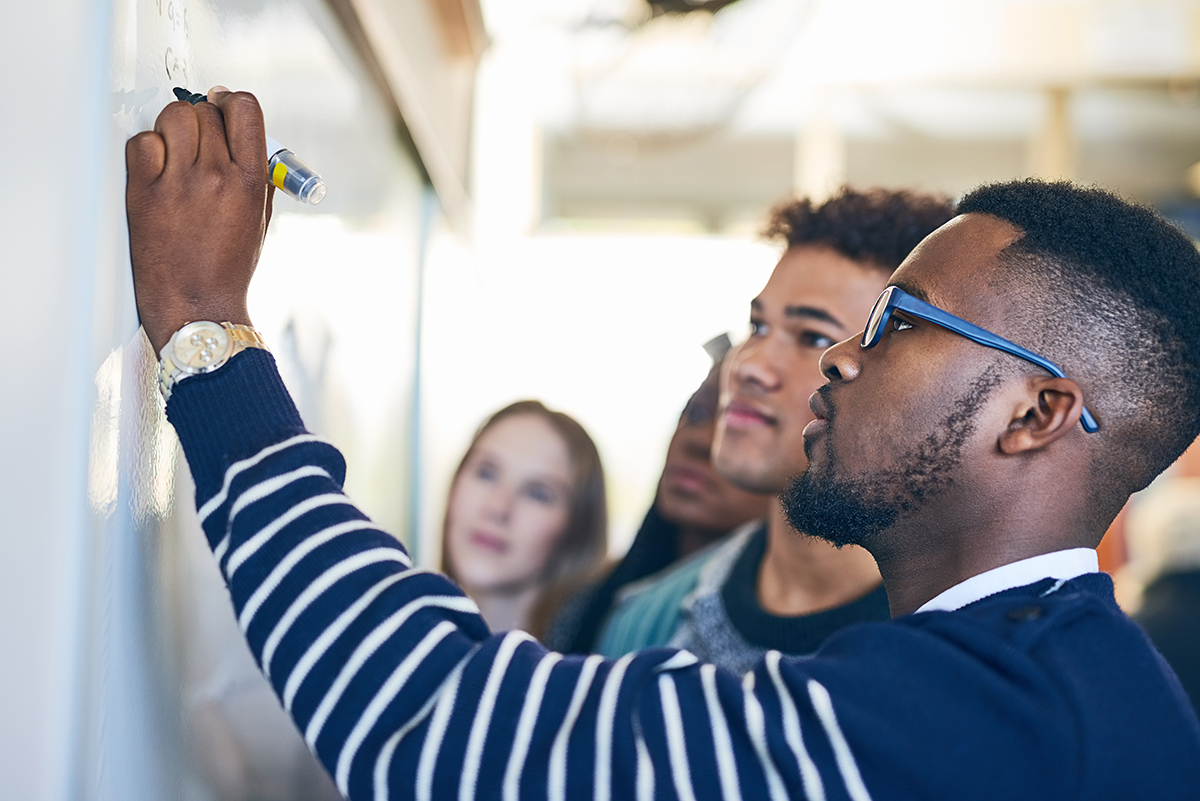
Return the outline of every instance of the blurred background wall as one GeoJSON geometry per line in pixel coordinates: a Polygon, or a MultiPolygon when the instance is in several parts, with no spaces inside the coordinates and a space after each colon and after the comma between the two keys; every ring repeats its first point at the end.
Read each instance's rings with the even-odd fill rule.
{"type": "MultiPolygon", "coordinates": [[[[772,203],[793,192],[821,197],[843,182],[959,193],[980,182],[1034,174],[1096,182],[1159,207],[1196,236],[1200,219],[1200,0],[361,0],[60,0],[6,5],[0,11],[0,62],[8,77],[0,126],[7,175],[0,201],[0,317],[7,327],[0,413],[0,799],[292,799],[329,797],[329,789],[245,651],[195,521],[189,478],[154,385],[154,358],[136,326],[123,215],[123,141],[151,125],[175,84],[202,91],[216,82],[256,92],[270,131],[324,174],[331,194],[314,209],[280,197],[250,302],[309,425],[347,452],[350,496],[433,565],[449,473],[480,420],[510,400],[534,396],[579,418],[597,439],[609,474],[614,551],[623,550],[653,494],[666,443],[684,401],[708,369],[701,343],[726,330],[737,336],[778,252],[755,235],[772,203]]],[[[1119,536],[1105,541],[1106,566],[1122,561],[1119,536]]]]}
{"type": "MultiPolygon", "coordinates": [[[[507,400],[535,394],[579,416],[598,438],[613,487],[613,549],[622,551],[649,501],[672,418],[705,369],[698,344],[723,331],[744,334],[748,301],[764,281],[778,253],[755,237],[771,204],[792,193],[822,197],[842,183],[909,187],[957,195],[980,183],[1032,175],[1098,183],[1161,209],[1195,235],[1200,228],[1200,3],[1189,0],[655,0],[487,0],[482,3],[490,44],[480,65],[471,171],[475,238],[466,246],[438,248],[425,296],[423,455],[422,532],[435,536],[447,477],[468,438],[471,424],[507,400]]],[[[1105,545],[1105,565],[1121,557],[1105,545]]]]}

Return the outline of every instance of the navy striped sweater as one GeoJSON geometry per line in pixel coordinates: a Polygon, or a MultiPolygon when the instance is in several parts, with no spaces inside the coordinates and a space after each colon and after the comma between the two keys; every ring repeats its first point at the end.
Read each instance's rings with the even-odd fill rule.
{"type": "Polygon", "coordinates": [[[1200,797],[1200,730],[1175,679],[1139,630],[1116,609],[1107,577],[1095,573],[1060,585],[1048,581],[998,594],[955,612],[936,612],[849,628],[833,638],[816,658],[796,662],[771,653],[745,677],[722,673],[685,652],[657,649],[611,661],[551,653],[523,632],[490,634],[473,604],[445,576],[415,567],[394,538],[376,528],[341,492],[345,463],[334,447],[306,432],[268,353],[248,350],[216,373],[182,381],[167,407],[194,476],[200,520],[229,587],[239,623],[260,665],[309,744],[350,799],[641,799],[1132,798],[1200,797]]]}

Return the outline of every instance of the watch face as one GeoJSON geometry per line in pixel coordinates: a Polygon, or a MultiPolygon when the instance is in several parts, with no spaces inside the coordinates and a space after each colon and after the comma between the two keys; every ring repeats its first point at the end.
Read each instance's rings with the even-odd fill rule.
{"type": "Polygon", "coordinates": [[[221,365],[228,357],[231,345],[229,335],[221,325],[205,322],[188,324],[176,334],[173,344],[173,361],[178,368],[191,373],[205,372],[221,365]]]}

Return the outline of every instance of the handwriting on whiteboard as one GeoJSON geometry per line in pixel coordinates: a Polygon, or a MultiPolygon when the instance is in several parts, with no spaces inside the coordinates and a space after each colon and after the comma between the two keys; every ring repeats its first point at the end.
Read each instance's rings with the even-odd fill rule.
{"type": "Polygon", "coordinates": [[[191,32],[188,25],[187,6],[183,0],[155,0],[159,15],[166,18],[172,28],[186,34],[191,32]]]}
{"type": "Polygon", "coordinates": [[[154,0],[160,19],[165,23],[168,40],[173,43],[165,48],[163,59],[163,65],[169,81],[186,86],[190,85],[188,59],[185,46],[190,32],[187,3],[183,0],[154,0]]]}

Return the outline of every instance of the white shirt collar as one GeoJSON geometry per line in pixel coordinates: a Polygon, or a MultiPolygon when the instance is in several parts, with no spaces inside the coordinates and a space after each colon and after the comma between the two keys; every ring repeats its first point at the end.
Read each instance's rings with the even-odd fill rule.
{"type": "Polygon", "coordinates": [[[917,613],[931,611],[954,611],[976,601],[1005,590],[1030,584],[1046,578],[1050,578],[1065,581],[1087,573],[1099,572],[1097,552],[1092,548],[1075,548],[1048,553],[1024,559],[995,568],[969,578],[947,589],[917,609],[917,613]]]}

